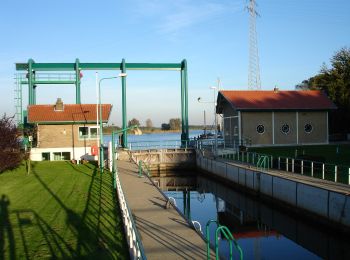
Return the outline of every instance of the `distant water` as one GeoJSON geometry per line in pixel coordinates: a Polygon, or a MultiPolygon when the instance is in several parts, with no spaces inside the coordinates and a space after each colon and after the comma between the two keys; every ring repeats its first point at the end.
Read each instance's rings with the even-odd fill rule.
{"type": "MultiPolygon", "coordinates": [[[[152,142],[156,143],[159,142],[159,143],[172,141],[174,142],[178,141],[179,143],[181,140],[181,132],[175,132],[170,133],[150,133],[139,135],[128,135],[128,143],[135,143],[148,142],[152,143],[152,142]]],[[[190,139],[194,139],[192,138],[197,137],[204,132],[202,131],[204,130],[191,130],[190,129],[189,134],[190,139]]],[[[111,140],[111,135],[105,135],[104,138],[104,142],[106,146],[111,140]]]]}

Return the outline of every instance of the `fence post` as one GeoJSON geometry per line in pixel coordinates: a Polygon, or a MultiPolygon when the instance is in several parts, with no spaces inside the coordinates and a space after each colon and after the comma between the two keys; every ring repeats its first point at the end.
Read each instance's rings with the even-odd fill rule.
{"type": "Polygon", "coordinates": [[[292,159],[292,171],[294,174],[294,159],[292,159]]]}
{"type": "Polygon", "coordinates": [[[278,157],[278,170],[280,170],[280,157],[278,157]]]}
{"type": "Polygon", "coordinates": [[[335,176],[334,181],[337,182],[337,171],[338,173],[337,169],[337,165],[335,165],[335,176]]]}
{"type": "Polygon", "coordinates": [[[288,173],[288,158],[286,158],[286,170],[288,173]]]}
{"type": "Polygon", "coordinates": [[[325,177],[325,165],[323,162],[322,167],[322,179],[326,178],[325,177]]]}
{"type": "MultiPolygon", "coordinates": [[[[252,158],[252,163],[254,166],[255,162],[255,153],[251,154],[253,155],[252,158]]],[[[350,181],[350,174],[349,175],[349,183],[350,181]]],[[[350,172],[350,168],[349,171],[350,172]]]]}
{"type": "Polygon", "coordinates": [[[313,162],[311,162],[311,175],[313,178],[313,162]]]}
{"type": "Polygon", "coordinates": [[[271,167],[269,168],[273,169],[273,156],[271,154],[271,160],[270,158],[271,162],[271,167]]]}
{"type": "Polygon", "coordinates": [[[301,162],[301,173],[303,176],[304,164],[303,159],[301,162]]]}

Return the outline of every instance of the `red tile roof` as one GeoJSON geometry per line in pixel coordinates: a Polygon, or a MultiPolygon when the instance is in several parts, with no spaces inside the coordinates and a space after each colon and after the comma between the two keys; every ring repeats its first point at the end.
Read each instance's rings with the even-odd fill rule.
{"type": "MultiPolygon", "coordinates": [[[[64,104],[64,108],[63,111],[55,111],[55,105],[28,105],[28,122],[33,123],[60,123],[64,122],[85,123],[96,123],[96,104],[64,104]]],[[[102,121],[107,122],[109,118],[112,106],[111,104],[102,104],[102,121]]]]}
{"type": "Polygon", "coordinates": [[[220,103],[223,99],[229,102],[236,110],[323,110],[336,109],[336,107],[330,99],[321,91],[316,90],[294,91],[251,91],[226,91],[219,91],[218,102],[218,112],[221,113],[222,107],[220,103]]]}

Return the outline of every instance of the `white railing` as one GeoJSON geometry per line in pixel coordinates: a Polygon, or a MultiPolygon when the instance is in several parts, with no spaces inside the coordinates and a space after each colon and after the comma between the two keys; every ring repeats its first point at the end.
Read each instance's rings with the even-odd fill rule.
{"type": "Polygon", "coordinates": [[[120,207],[122,214],[123,221],[124,225],[124,228],[127,240],[129,247],[130,258],[133,259],[147,259],[146,255],[145,255],[141,240],[140,239],[137,231],[135,222],[134,221],[130,210],[125,199],[124,193],[121,185],[119,177],[117,173],[114,173],[114,176],[117,194],[120,207]]]}

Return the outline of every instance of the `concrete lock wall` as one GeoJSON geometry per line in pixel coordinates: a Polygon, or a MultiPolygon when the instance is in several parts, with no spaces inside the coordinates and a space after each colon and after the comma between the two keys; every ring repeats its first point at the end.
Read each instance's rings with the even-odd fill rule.
{"type": "Polygon", "coordinates": [[[291,180],[261,172],[247,167],[240,166],[203,157],[200,153],[197,153],[196,163],[199,168],[205,171],[244,187],[254,191],[265,195],[294,207],[310,212],[333,222],[350,227],[350,200],[349,195],[336,192],[291,180]]]}

